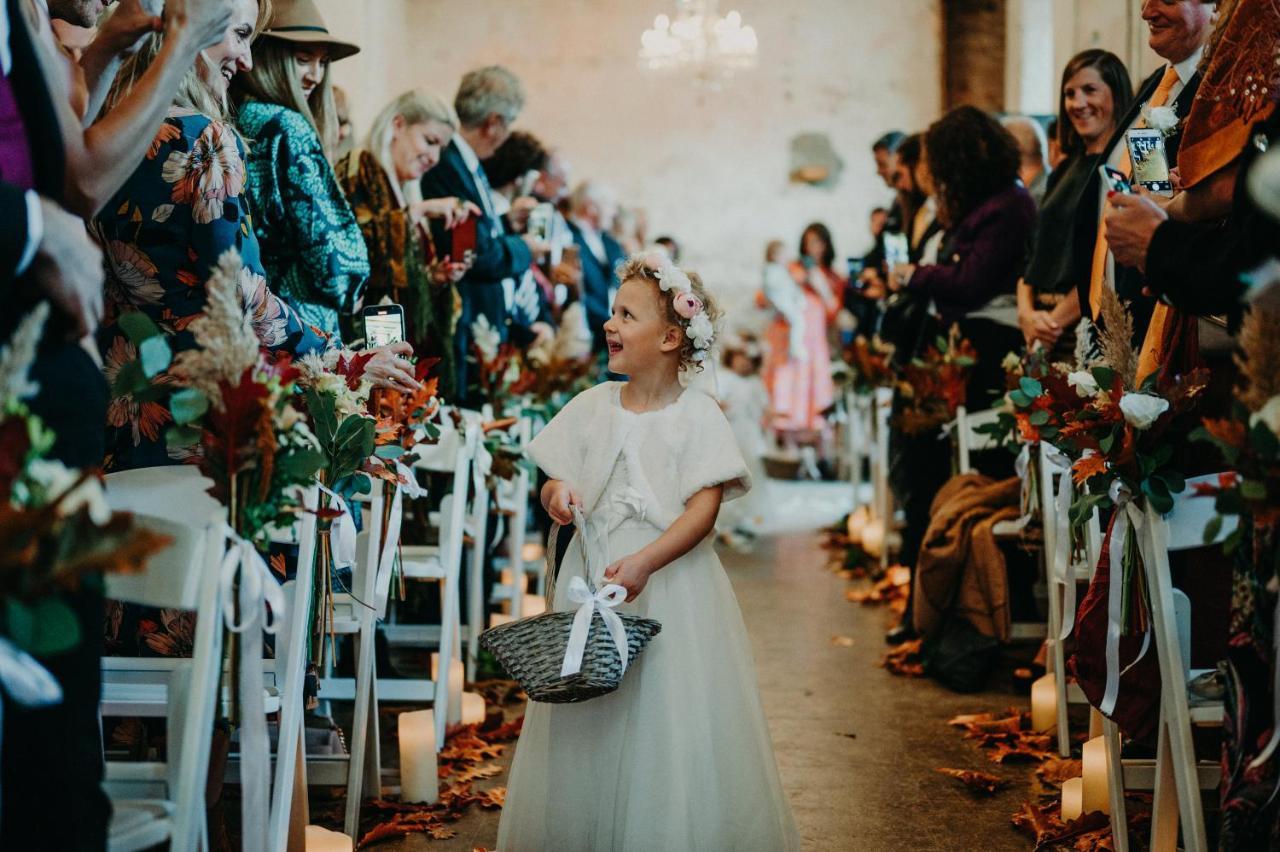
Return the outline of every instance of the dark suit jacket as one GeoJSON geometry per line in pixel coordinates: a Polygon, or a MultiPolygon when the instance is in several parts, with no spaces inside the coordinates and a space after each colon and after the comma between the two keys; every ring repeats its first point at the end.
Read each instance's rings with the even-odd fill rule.
{"type": "MultiPolygon", "coordinates": [[[[493,237],[494,219],[483,213],[478,223],[474,264],[459,284],[462,298],[462,312],[455,338],[460,373],[460,388],[466,388],[465,370],[470,347],[470,328],[475,319],[483,314],[505,340],[509,337],[511,320],[508,316],[501,282],[508,277],[518,280],[532,261],[531,253],[521,238],[509,235],[493,237]]],[[[483,211],[487,208],[481,199],[480,190],[455,143],[451,142],[442,154],[441,161],[421,179],[423,198],[456,197],[471,201],[483,211]]],[[[433,237],[440,253],[449,253],[450,239],[448,232],[433,222],[433,237]]]]}
{"type": "MultiPolygon", "coordinates": [[[[65,339],[69,321],[55,311],[51,314],[32,374],[42,390],[29,405],[58,436],[52,455],[68,464],[78,467],[97,467],[103,462],[106,408],[106,387],[100,370],[78,342],[65,339]]],[[[21,2],[5,0],[10,24],[10,46],[13,57],[10,80],[32,152],[37,193],[50,200],[61,201],[64,195],[65,162],[64,147],[50,89],[43,76],[41,60],[21,2]]],[[[27,229],[24,194],[10,184],[0,190],[0,254],[15,261],[0,268],[0,340],[7,339],[21,320],[44,296],[29,275],[15,278],[16,263],[25,245],[27,229]]],[[[57,91],[57,97],[67,97],[67,92],[57,91]]]]}
{"type": "MultiPolygon", "coordinates": [[[[1134,339],[1139,342],[1144,338],[1154,305],[1154,300],[1141,294],[1145,280],[1137,269],[1117,265],[1115,271],[1115,288],[1122,300],[1129,302],[1134,321],[1134,339]]],[[[1077,245],[1088,247],[1087,256],[1092,258],[1096,245],[1101,210],[1098,202],[1089,202],[1100,197],[1100,177],[1095,174],[1087,183],[1077,206],[1076,235],[1077,245]]],[[[1142,107],[1152,97],[1167,66],[1162,66],[1141,84],[1131,109],[1119,121],[1116,130],[1100,157],[1099,162],[1106,163],[1117,145],[1125,145],[1125,134],[1140,115],[1142,107]]],[[[1198,71],[1186,83],[1174,102],[1178,116],[1187,116],[1201,81],[1198,71]]],[[[1165,139],[1166,154],[1170,165],[1176,164],[1181,134],[1181,125],[1165,139]]],[[[1078,284],[1081,309],[1088,315],[1090,280],[1086,274],[1078,284]]]]}
{"type": "Polygon", "coordinates": [[[584,276],[582,298],[589,326],[592,333],[594,351],[598,353],[605,351],[605,337],[603,326],[609,319],[611,309],[609,291],[620,283],[616,281],[616,267],[626,260],[626,253],[620,244],[608,232],[601,232],[601,238],[605,249],[606,257],[603,263],[598,260],[586,242],[581,227],[570,221],[569,227],[581,258],[584,276]]]}

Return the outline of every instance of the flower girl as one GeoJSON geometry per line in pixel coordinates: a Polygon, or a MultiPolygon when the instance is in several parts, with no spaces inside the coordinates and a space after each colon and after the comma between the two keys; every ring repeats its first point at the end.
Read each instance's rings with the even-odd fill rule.
{"type": "MultiPolygon", "coordinates": [[[[572,524],[572,507],[581,507],[591,528],[607,530],[607,568],[592,581],[622,585],[629,596],[620,611],[659,620],[663,630],[627,670],[618,691],[580,704],[530,704],[516,752],[498,837],[501,852],[616,850],[775,852],[799,848],[799,838],[779,781],[771,741],[760,703],[748,637],[730,583],[715,553],[712,535],[720,503],[746,493],[751,481],[728,422],[711,396],[680,384],[681,371],[700,369],[713,340],[716,311],[697,276],[685,273],[663,255],[635,255],[619,269],[620,285],[605,329],[610,371],[628,376],[630,381],[606,383],[577,395],[530,444],[529,454],[551,479],[542,491],[542,503],[558,524],[572,524]]],[[[584,572],[580,548],[570,546],[561,567],[554,608],[571,609],[565,578],[584,572]]]]}

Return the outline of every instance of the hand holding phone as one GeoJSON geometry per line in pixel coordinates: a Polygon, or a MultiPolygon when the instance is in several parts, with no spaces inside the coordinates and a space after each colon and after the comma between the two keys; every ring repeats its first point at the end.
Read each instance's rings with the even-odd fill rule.
{"type": "Polygon", "coordinates": [[[404,341],[407,337],[404,310],[400,304],[379,304],[365,307],[361,312],[364,323],[366,348],[376,348],[404,341]]]}
{"type": "Polygon", "coordinates": [[[1165,145],[1163,132],[1156,129],[1138,128],[1130,130],[1126,133],[1126,142],[1132,165],[1133,182],[1141,185],[1151,192],[1159,194],[1172,194],[1173,187],[1165,145]]]}
{"type": "Polygon", "coordinates": [[[1119,170],[1105,164],[1099,167],[1099,173],[1105,187],[1111,192],[1122,194],[1133,194],[1133,189],[1127,176],[1119,170]]]}

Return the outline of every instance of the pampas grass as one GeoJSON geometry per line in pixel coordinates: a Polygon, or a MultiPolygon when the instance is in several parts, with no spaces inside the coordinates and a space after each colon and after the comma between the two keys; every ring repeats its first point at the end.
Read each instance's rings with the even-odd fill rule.
{"type": "Polygon", "coordinates": [[[1135,390],[1139,354],[1133,345],[1133,320],[1126,306],[1112,288],[1104,288],[1101,295],[1100,314],[1102,324],[1098,330],[1097,341],[1101,354],[1102,361],[1121,377],[1124,389],[1135,390]]]}
{"type": "Polygon", "coordinates": [[[43,334],[44,327],[50,311],[48,302],[42,301],[19,323],[8,344],[0,348],[0,403],[9,400],[21,400],[33,397],[39,392],[39,384],[30,378],[30,369],[35,362],[37,348],[43,334]]]}
{"type": "Polygon", "coordinates": [[[207,300],[203,312],[188,326],[199,347],[178,354],[174,360],[172,372],[179,382],[202,392],[216,409],[222,410],[220,383],[238,385],[244,372],[258,364],[260,345],[245,308],[240,282],[243,263],[237,250],[229,249],[220,256],[207,284],[207,300]]]}
{"type": "Polygon", "coordinates": [[[1079,370],[1087,370],[1096,362],[1098,355],[1096,337],[1096,328],[1088,317],[1082,317],[1075,330],[1074,369],[1079,370]]]}
{"type": "Polygon", "coordinates": [[[1238,338],[1240,350],[1234,357],[1240,372],[1240,386],[1237,396],[1250,412],[1258,412],[1273,397],[1280,394],[1280,311],[1266,310],[1255,305],[1245,316],[1238,338]]]}

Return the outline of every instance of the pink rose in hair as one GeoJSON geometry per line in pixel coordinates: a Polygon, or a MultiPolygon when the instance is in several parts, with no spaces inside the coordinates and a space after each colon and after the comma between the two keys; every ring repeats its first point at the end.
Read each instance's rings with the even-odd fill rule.
{"type": "Polygon", "coordinates": [[[703,304],[701,300],[691,292],[679,292],[674,296],[673,303],[674,309],[678,315],[686,320],[690,320],[703,309],[703,304]]]}

